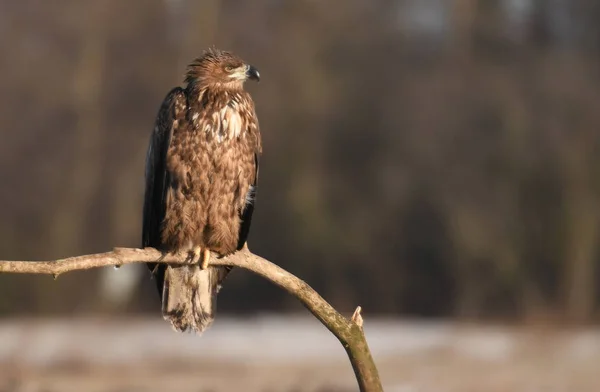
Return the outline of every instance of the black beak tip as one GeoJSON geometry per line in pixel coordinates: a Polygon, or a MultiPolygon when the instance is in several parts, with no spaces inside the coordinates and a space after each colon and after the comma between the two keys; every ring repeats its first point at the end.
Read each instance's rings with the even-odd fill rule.
{"type": "Polygon", "coordinates": [[[258,71],[255,67],[251,66],[249,66],[247,71],[247,75],[248,79],[258,81],[256,82],[260,81],[260,75],[258,71]]]}

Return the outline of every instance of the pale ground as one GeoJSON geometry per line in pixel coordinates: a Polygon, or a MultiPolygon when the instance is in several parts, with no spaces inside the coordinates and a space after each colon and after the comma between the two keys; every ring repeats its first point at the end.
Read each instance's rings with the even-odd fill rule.
{"type": "MultiPolygon", "coordinates": [[[[209,392],[236,391],[253,392],[356,391],[353,374],[342,347],[330,333],[315,320],[305,317],[263,317],[254,319],[236,320],[221,317],[202,338],[174,333],[161,319],[110,320],[104,319],[16,320],[0,319],[0,392],[80,392],[177,391],[209,392]]],[[[415,322],[395,320],[374,320],[366,318],[366,333],[381,374],[385,390],[389,392],[593,392],[600,391],[600,330],[593,329],[565,331],[415,322]]]]}

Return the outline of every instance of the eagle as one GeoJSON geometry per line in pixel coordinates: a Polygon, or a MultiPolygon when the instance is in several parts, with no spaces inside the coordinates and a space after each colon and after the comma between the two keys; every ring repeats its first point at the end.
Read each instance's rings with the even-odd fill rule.
{"type": "Polygon", "coordinates": [[[167,95],[160,107],[151,136],[146,158],[142,246],[156,248],[164,253],[187,252],[193,261],[188,265],[172,266],[160,263],[149,263],[161,299],[163,316],[178,332],[188,331],[200,334],[210,326],[215,317],[217,293],[232,267],[209,265],[210,251],[224,257],[245,247],[254,208],[259,166],[259,157],[262,151],[260,131],[254,103],[250,95],[244,88],[244,81],[260,79],[258,70],[230,52],[211,48],[206,50],[187,67],[184,87],[175,87],[167,95]]]}

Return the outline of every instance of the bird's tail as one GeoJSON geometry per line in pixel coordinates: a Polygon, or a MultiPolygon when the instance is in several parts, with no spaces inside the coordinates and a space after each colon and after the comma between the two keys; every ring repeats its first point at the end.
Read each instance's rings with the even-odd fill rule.
{"type": "Polygon", "coordinates": [[[168,266],[165,271],[162,298],[162,313],[165,320],[169,321],[177,331],[193,331],[200,334],[212,324],[216,311],[216,298],[222,282],[230,271],[231,267],[211,266],[205,270],[195,266],[168,266]]]}

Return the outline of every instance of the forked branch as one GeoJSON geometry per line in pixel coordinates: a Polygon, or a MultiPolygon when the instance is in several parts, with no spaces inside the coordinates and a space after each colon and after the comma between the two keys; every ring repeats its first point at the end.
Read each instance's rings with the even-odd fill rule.
{"type": "MultiPolygon", "coordinates": [[[[244,268],[257,274],[277,285],[300,300],[305,307],[335,335],[345,348],[355,373],[360,390],[364,392],[375,392],[382,391],[382,387],[377,370],[369,349],[363,330],[363,320],[359,306],[350,320],[346,319],[305,282],[290,273],[267,260],[250,252],[247,248],[221,259],[211,254],[210,265],[226,265],[244,268]]],[[[56,277],[65,272],[109,266],[118,266],[126,264],[152,262],[159,262],[173,264],[185,264],[189,262],[186,254],[164,254],[152,248],[141,249],[131,248],[116,248],[111,252],[79,256],[53,261],[0,261],[0,273],[50,274],[56,277]]]]}

